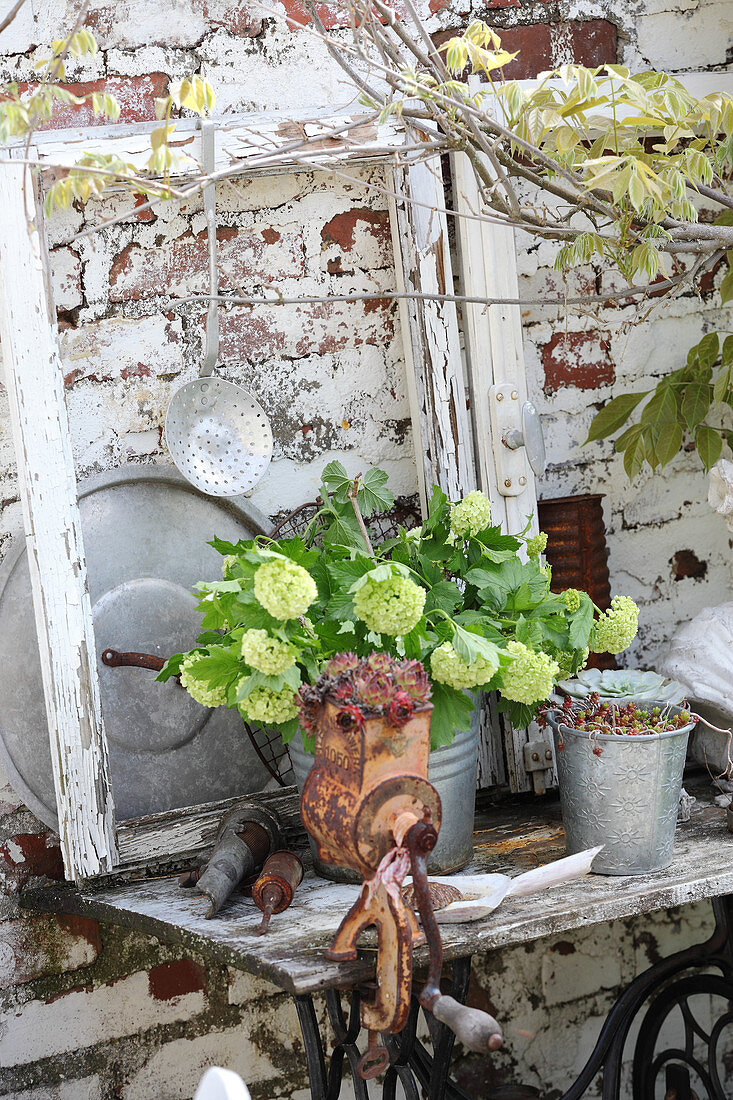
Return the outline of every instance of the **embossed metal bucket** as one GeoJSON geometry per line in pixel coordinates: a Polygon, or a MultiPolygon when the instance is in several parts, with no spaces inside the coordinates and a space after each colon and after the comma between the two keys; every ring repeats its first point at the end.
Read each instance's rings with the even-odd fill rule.
{"type": "MultiPolygon", "coordinates": [[[[442,820],[438,842],[429,859],[428,868],[431,873],[449,873],[459,870],[472,858],[476,776],[479,736],[479,717],[477,708],[469,731],[457,731],[452,745],[430,752],[428,776],[441,798],[442,820]]],[[[289,747],[296,782],[300,791],[314,763],[314,757],[303,750],[300,735],[296,734],[289,747]]],[[[316,872],[321,876],[338,881],[361,881],[360,877],[347,868],[332,867],[314,859],[316,872]]]]}
{"type": "MultiPolygon", "coordinates": [[[[595,735],[572,729],[559,720],[559,711],[547,716],[554,735],[562,814],[568,851],[573,854],[601,844],[604,848],[594,860],[592,871],[610,875],[640,875],[661,870],[671,863],[688,738],[694,722],[678,730],[650,735],[595,735]]],[[[669,707],[672,714],[679,714],[681,707],[669,707]]],[[[644,701],[645,707],[665,704],[644,701]]]]}

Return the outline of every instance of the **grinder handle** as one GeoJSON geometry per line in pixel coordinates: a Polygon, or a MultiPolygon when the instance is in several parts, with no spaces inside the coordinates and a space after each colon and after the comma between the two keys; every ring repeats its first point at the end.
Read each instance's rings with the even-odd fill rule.
{"type": "Polygon", "coordinates": [[[478,1053],[485,1053],[499,1049],[502,1044],[502,1033],[498,1022],[486,1012],[462,1005],[450,996],[440,995],[432,1006],[432,1012],[436,1019],[451,1029],[466,1049],[478,1053]]]}

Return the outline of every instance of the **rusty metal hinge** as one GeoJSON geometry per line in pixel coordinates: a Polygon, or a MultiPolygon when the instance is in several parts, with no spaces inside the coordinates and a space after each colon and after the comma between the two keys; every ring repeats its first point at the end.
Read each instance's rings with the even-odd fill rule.
{"type": "Polygon", "coordinates": [[[534,792],[538,794],[544,794],[548,785],[546,772],[553,769],[553,756],[552,749],[548,741],[541,739],[527,742],[523,748],[524,768],[532,777],[534,792]]]}

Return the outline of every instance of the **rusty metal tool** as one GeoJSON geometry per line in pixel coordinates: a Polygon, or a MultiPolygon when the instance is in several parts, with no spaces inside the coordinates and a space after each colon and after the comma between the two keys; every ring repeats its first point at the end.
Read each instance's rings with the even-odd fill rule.
{"type": "Polygon", "coordinates": [[[278,818],[268,807],[248,800],[240,804],[224,816],[219,828],[213,852],[204,871],[198,879],[197,887],[210,901],[209,909],[205,915],[207,919],[213,918],[238,884],[262,866],[270,852],[281,845],[281,830],[278,818]]]}
{"type": "Polygon", "coordinates": [[[252,897],[259,909],[264,913],[257,934],[262,935],[266,933],[272,915],[281,913],[291,904],[295,891],[303,878],[304,870],[301,860],[295,853],[285,850],[278,850],[270,855],[265,862],[261,872],[252,888],[252,897]]]}
{"type": "Polygon", "coordinates": [[[368,1049],[357,1065],[361,1079],[376,1077],[389,1063],[388,1051],[377,1043],[377,1032],[400,1032],[407,1022],[411,999],[413,943],[423,940],[414,911],[403,901],[400,889],[402,879],[411,867],[417,904],[430,954],[429,975],[419,999],[423,1006],[454,1031],[468,1049],[485,1053],[498,1048],[502,1042],[500,1026],[488,1014],[467,1008],[440,993],[439,982],[442,960],[442,945],[429,894],[426,866],[428,855],[436,843],[441,819],[440,798],[427,778],[431,705],[416,710],[412,718],[397,729],[383,716],[366,717],[360,725],[348,727],[340,704],[327,697],[321,707],[316,726],[315,763],[301,794],[301,816],[323,862],[355,868],[365,877],[359,897],[342,921],[326,955],[336,961],[356,960],[358,938],[367,927],[374,926],[377,932],[376,986],[361,1001],[361,1022],[369,1033],[368,1049]]]}

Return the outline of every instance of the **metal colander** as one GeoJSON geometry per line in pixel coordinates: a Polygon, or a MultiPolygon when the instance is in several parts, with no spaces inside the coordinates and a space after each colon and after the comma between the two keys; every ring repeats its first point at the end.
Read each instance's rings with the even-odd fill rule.
{"type": "MultiPolygon", "coordinates": [[[[211,183],[204,188],[203,202],[207,223],[210,298],[206,321],[205,354],[199,377],[178,389],[171,398],[165,419],[165,432],[168,449],[178,469],[200,491],[213,496],[234,496],[250,491],[265,473],[272,454],[273,436],[267,416],[255,398],[241,387],[212,376],[219,354],[219,336],[215,185],[211,183]]],[[[214,124],[205,121],[202,125],[202,167],[209,177],[215,169],[214,124]]]]}
{"type": "Polygon", "coordinates": [[[272,454],[273,436],[266,414],[254,397],[240,387],[218,378],[202,377],[185,385],[174,394],[167,412],[165,426],[167,444],[174,462],[183,475],[200,491],[217,496],[234,496],[250,490],[265,473],[272,454]]]}

